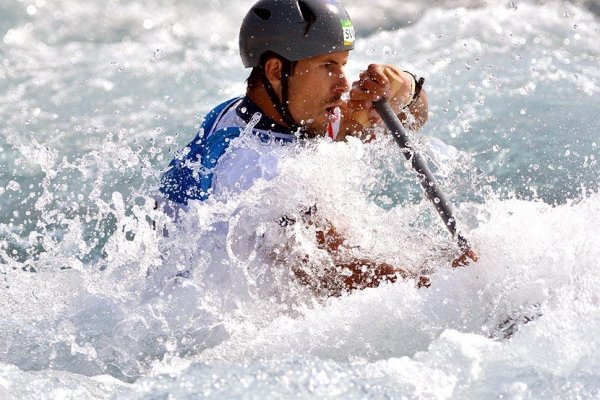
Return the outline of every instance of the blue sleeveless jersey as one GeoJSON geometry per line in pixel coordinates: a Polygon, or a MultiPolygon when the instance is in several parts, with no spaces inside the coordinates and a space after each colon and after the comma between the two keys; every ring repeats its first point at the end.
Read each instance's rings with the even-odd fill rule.
{"type": "Polygon", "coordinates": [[[286,132],[285,128],[262,116],[258,107],[246,97],[239,97],[227,101],[217,106],[207,114],[201,128],[195,137],[171,163],[161,179],[160,191],[167,199],[186,206],[189,200],[206,200],[211,194],[213,190],[213,174],[219,160],[225,153],[231,142],[240,135],[253,116],[261,117],[252,128],[252,133],[260,140],[266,142],[274,139],[286,143],[295,140],[295,135],[286,132]]]}

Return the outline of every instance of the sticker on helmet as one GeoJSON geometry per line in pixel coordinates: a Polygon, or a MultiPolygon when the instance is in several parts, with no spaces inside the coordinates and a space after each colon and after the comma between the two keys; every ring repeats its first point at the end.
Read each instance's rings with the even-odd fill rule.
{"type": "Polygon", "coordinates": [[[344,46],[348,46],[352,45],[355,41],[355,32],[353,26],[352,21],[348,19],[343,19],[345,20],[341,20],[341,24],[343,32],[344,42],[344,46]]]}

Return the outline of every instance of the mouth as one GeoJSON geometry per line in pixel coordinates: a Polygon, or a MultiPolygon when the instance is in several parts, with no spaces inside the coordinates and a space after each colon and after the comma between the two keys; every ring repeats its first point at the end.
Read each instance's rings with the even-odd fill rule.
{"type": "Polygon", "coordinates": [[[336,108],[337,108],[342,104],[340,103],[335,103],[325,108],[325,114],[328,119],[335,119],[336,117],[336,108]]]}

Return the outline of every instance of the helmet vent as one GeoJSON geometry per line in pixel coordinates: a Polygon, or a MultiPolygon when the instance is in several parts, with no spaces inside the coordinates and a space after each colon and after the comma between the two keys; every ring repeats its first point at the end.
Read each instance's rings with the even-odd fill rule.
{"type": "Polygon", "coordinates": [[[253,10],[256,15],[263,20],[266,21],[270,18],[272,14],[270,10],[261,8],[257,8],[253,10]]]}
{"type": "Polygon", "coordinates": [[[303,1],[298,1],[298,4],[303,18],[307,23],[307,24],[304,35],[306,36],[311,26],[316,20],[316,16],[312,9],[303,1]]]}

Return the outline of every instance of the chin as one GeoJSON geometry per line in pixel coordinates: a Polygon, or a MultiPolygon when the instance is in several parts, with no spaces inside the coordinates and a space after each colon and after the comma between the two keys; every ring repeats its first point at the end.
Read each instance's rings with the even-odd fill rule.
{"type": "Polygon", "coordinates": [[[327,121],[319,123],[314,120],[311,120],[304,123],[303,124],[304,129],[310,138],[311,137],[319,136],[325,133],[327,129],[327,121]]]}

